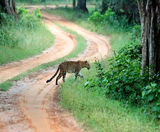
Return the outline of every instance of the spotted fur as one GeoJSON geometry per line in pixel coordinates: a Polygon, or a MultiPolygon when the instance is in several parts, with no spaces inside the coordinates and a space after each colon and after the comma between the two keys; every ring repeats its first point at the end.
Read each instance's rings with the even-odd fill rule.
{"type": "Polygon", "coordinates": [[[87,68],[89,71],[90,67],[90,63],[89,65],[88,61],[66,61],[64,62],[63,62],[59,65],[57,70],[55,74],[48,80],[45,82],[47,83],[51,81],[52,81],[52,79],[56,76],[59,71],[60,71],[60,72],[56,79],[56,85],[58,85],[58,81],[63,75],[63,82],[65,82],[65,79],[66,73],[75,73],[75,81],[77,78],[77,76],[83,77],[83,76],[80,72],[81,69],[83,68],[87,68]]]}

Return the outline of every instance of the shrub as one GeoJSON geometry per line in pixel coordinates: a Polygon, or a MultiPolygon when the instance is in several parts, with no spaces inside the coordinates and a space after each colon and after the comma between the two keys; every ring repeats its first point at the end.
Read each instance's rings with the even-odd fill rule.
{"type": "Polygon", "coordinates": [[[38,8],[33,12],[34,16],[35,16],[40,19],[42,18],[42,15],[40,11],[40,8],[38,8]]]}
{"type": "Polygon", "coordinates": [[[114,11],[113,13],[109,7],[108,9],[103,16],[103,14],[99,14],[101,13],[97,11],[92,14],[88,19],[89,20],[93,22],[96,26],[102,24],[104,24],[106,22],[111,25],[113,25],[114,21],[114,11]]]}
{"type": "Polygon", "coordinates": [[[160,119],[160,87],[156,84],[158,83],[153,82],[155,83],[151,83],[146,86],[142,89],[142,98],[144,102],[144,109],[147,114],[152,114],[154,118],[156,118],[160,119]]]}
{"type": "Polygon", "coordinates": [[[38,7],[31,15],[28,10],[27,8],[26,10],[22,4],[22,7],[18,8],[17,11],[20,17],[19,23],[23,25],[24,26],[28,27],[29,28],[35,28],[38,24],[39,26],[39,23],[41,19],[42,16],[40,12],[40,10],[38,7]]]}
{"type": "Polygon", "coordinates": [[[93,22],[96,26],[102,22],[103,20],[104,19],[102,14],[99,13],[101,12],[96,12],[98,11],[95,12],[87,19],[93,22]]]}
{"type": "Polygon", "coordinates": [[[135,25],[132,30],[131,35],[132,40],[134,40],[138,38],[141,38],[141,25],[135,25]]]}
{"type": "Polygon", "coordinates": [[[24,5],[23,5],[17,9],[17,12],[19,16],[24,16],[28,14],[29,12],[29,10],[24,8],[24,5]]]}
{"type": "Polygon", "coordinates": [[[107,24],[113,25],[115,21],[114,17],[116,15],[114,14],[116,13],[112,12],[111,8],[107,8],[109,9],[107,10],[106,11],[103,17],[104,17],[104,20],[107,21],[107,24]]]}
{"type": "Polygon", "coordinates": [[[87,81],[85,85],[88,90],[92,90],[103,93],[105,96],[113,99],[120,100],[126,103],[134,105],[143,107],[145,112],[151,115],[154,115],[154,118],[160,118],[160,90],[158,82],[159,82],[159,75],[155,75],[152,79],[148,78],[148,74],[142,75],[140,74],[141,68],[140,69],[141,53],[141,46],[137,44],[133,44],[131,43],[130,45],[126,46],[119,51],[117,56],[116,57],[112,57],[109,61],[110,68],[109,71],[105,71],[100,62],[95,62],[96,67],[97,71],[96,79],[90,79],[87,81]]]}

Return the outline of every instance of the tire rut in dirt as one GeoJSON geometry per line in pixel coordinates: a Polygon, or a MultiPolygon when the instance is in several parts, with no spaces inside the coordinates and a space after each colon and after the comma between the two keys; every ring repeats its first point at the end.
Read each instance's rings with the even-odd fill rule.
{"type": "MultiPolygon", "coordinates": [[[[80,132],[84,131],[78,124],[77,126],[76,120],[69,114],[61,108],[58,104],[58,88],[55,84],[55,80],[48,84],[45,83],[47,79],[49,79],[56,71],[57,67],[52,68],[54,69],[42,70],[37,73],[34,73],[24,78],[17,82],[13,85],[13,89],[10,90],[20,89],[18,100],[19,98],[18,106],[14,104],[13,105],[16,109],[20,109],[21,111],[19,114],[23,115],[23,120],[24,118],[25,123],[20,123],[20,124],[28,127],[24,128],[21,126],[18,129],[18,123],[14,128],[15,132],[21,131],[30,132],[35,132],[35,131],[39,132],[44,131],[48,132],[53,131],[73,131],[80,132]]],[[[49,21],[53,21],[73,30],[76,31],[84,37],[88,43],[87,49],[81,54],[77,57],[70,59],[71,60],[89,60],[89,62],[93,62],[96,58],[100,59],[106,57],[109,53],[110,46],[109,45],[109,39],[105,37],[90,32],[74,24],[69,22],[64,19],[63,20],[59,17],[52,15],[45,14],[45,17],[49,19],[44,21],[48,28],[54,30],[58,27],[54,24],[49,21]]],[[[71,50],[70,48],[71,44],[75,45],[75,41],[71,35],[67,34],[68,40],[63,40],[62,34],[66,36],[66,33],[62,32],[58,35],[56,32],[57,37],[56,42],[59,47],[53,48],[53,52],[49,55],[45,56],[43,61],[47,61],[45,59],[51,55],[55,56],[55,51],[59,53],[56,48],[59,48],[64,51],[62,46],[64,46],[67,42],[69,46],[66,46],[65,51],[68,50],[71,52],[74,48],[74,45],[71,50]]],[[[55,58],[60,58],[65,55],[63,53],[55,58]]],[[[1,126],[5,125],[2,121],[1,126]]],[[[11,127],[13,126],[8,123],[11,127]]],[[[50,61],[52,60],[47,60],[50,61]]]]}
{"type": "Polygon", "coordinates": [[[17,62],[15,62],[8,64],[0,66],[0,83],[1,83],[18,75],[21,73],[25,72],[30,69],[32,69],[35,67],[44,63],[50,62],[56,60],[65,56],[74,50],[75,47],[77,43],[74,37],[71,35],[63,31],[58,27],[54,24],[46,20],[44,22],[50,31],[54,34],[56,38],[55,43],[52,47],[48,49],[41,54],[31,58],[17,62]]]}

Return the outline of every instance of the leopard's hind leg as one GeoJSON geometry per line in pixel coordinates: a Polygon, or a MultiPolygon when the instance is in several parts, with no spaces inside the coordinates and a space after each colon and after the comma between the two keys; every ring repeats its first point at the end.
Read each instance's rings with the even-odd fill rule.
{"type": "Polygon", "coordinates": [[[67,72],[63,73],[63,82],[65,82],[66,73],[67,72]]]}
{"type": "Polygon", "coordinates": [[[82,76],[78,73],[81,71],[77,71],[75,74],[75,80],[77,80],[77,76],[82,76]]]}
{"type": "Polygon", "coordinates": [[[62,76],[62,72],[60,72],[56,79],[56,85],[58,85],[58,81],[62,76]]]}
{"type": "Polygon", "coordinates": [[[78,74],[78,76],[84,79],[84,77],[81,73],[80,71],[78,74]]]}

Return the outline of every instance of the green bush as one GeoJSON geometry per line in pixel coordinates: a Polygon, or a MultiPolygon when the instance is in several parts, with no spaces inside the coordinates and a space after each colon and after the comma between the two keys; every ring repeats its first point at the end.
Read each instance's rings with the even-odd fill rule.
{"type": "Polygon", "coordinates": [[[97,26],[101,24],[105,24],[103,23],[107,22],[107,24],[113,25],[114,23],[114,11],[113,13],[109,7],[108,9],[103,16],[103,14],[99,14],[101,13],[97,11],[96,12],[92,12],[94,13],[87,19],[91,21],[97,26]]]}
{"type": "Polygon", "coordinates": [[[96,26],[102,22],[104,18],[102,14],[99,13],[101,12],[96,12],[98,11],[95,12],[87,19],[93,22],[96,26]]]}
{"type": "Polygon", "coordinates": [[[17,12],[19,16],[24,16],[28,14],[29,12],[29,10],[24,8],[24,5],[23,5],[17,9],[17,12]]]}
{"type": "Polygon", "coordinates": [[[131,35],[132,40],[136,40],[137,38],[141,38],[141,25],[135,25],[132,30],[131,35]]]}
{"type": "MultiPolygon", "coordinates": [[[[153,118],[157,118],[160,119],[160,87],[156,84],[158,83],[151,83],[149,84],[142,89],[142,98],[144,102],[144,109],[147,114],[151,114],[155,117],[153,118]]],[[[157,75],[157,79],[159,78],[157,75]]]]}
{"type": "Polygon", "coordinates": [[[35,8],[37,9],[33,12],[34,16],[35,16],[40,19],[42,18],[42,15],[40,11],[40,8],[35,8]]]}
{"type": "Polygon", "coordinates": [[[108,97],[112,99],[120,100],[125,103],[131,104],[139,107],[139,106],[143,107],[145,112],[150,115],[154,116],[154,118],[160,118],[160,85],[158,84],[159,80],[159,75],[155,75],[151,80],[148,75],[149,74],[142,75],[140,74],[141,70],[141,46],[137,44],[133,44],[131,43],[130,45],[126,46],[119,51],[117,56],[113,57],[109,60],[110,64],[109,63],[110,67],[109,71],[105,71],[100,62],[95,62],[97,71],[96,79],[89,79],[86,83],[85,85],[88,90],[92,90],[103,93],[108,99],[108,97]]]}
{"type": "Polygon", "coordinates": [[[28,27],[29,28],[35,28],[38,24],[39,26],[39,22],[41,21],[42,14],[41,16],[40,10],[38,7],[31,15],[29,12],[27,8],[26,10],[22,4],[22,7],[18,8],[17,11],[20,17],[19,22],[21,24],[24,26],[28,27]]]}
{"type": "Polygon", "coordinates": [[[98,80],[96,85],[101,87],[103,90],[103,91],[108,97],[121,100],[127,100],[128,103],[133,103],[137,104],[141,98],[141,93],[140,91],[142,87],[140,81],[141,81],[143,77],[140,74],[140,63],[139,65],[140,58],[139,60],[141,49],[140,45],[136,45],[132,44],[127,46],[126,46],[120,50],[118,55],[109,60],[110,62],[110,69],[109,71],[105,71],[102,67],[101,64],[96,62],[97,68],[97,74],[98,80]]]}

